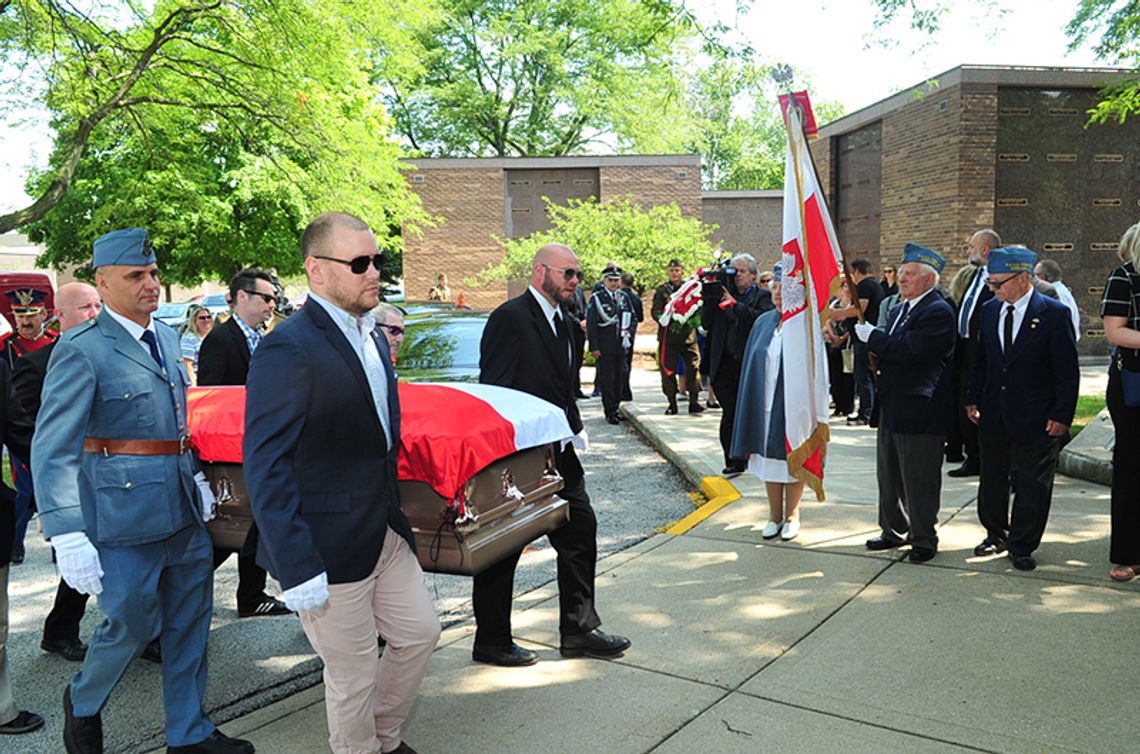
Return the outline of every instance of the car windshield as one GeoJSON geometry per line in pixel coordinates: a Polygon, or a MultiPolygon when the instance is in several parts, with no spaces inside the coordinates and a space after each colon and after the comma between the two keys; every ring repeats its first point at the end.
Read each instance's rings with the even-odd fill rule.
{"type": "Polygon", "coordinates": [[[184,314],[189,304],[184,301],[179,303],[168,303],[160,305],[153,315],[157,317],[177,317],[184,314]]]}
{"type": "Polygon", "coordinates": [[[407,321],[405,340],[399,349],[399,369],[463,369],[478,373],[481,334],[487,320],[484,316],[466,317],[451,317],[441,316],[407,321]]]}

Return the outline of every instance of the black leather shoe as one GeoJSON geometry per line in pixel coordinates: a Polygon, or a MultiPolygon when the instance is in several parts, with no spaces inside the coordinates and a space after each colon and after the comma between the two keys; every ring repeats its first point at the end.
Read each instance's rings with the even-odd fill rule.
{"type": "Polygon", "coordinates": [[[1006,551],[1006,543],[1003,541],[994,541],[987,538],[973,549],[975,556],[981,557],[992,556],[1006,551]]]}
{"type": "Polygon", "coordinates": [[[254,754],[255,748],[251,742],[226,736],[216,729],[207,739],[196,744],[179,746],[167,746],[167,754],[254,754]]]}
{"type": "Polygon", "coordinates": [[[728,477],[736,476],[742,474],[746,469],[745,467],[735,466],[726,466],[721,472],[723,476],[728,477]]]}
{"type": "Polygon", "coordinates": [[[693,402],[689,404],[688,411],[689,414],[699,414],[704,412],[705,408],[701,406],[698,402],[693,402]]]}
{"type": "Polygon", "coordinates": [[[399,746],[386,754],[419,754],[405,742],[402,740],[399,746]]]}
{"type": "Polygon", "coordinates": [[[563,657],[572,658],[585,656],[603,659],[610,659],[618,656],[625,652],[632,644],[627,637],[606,634],[598,628],[584,634],[576,635],[562,635],[561,640],[560,652],[563,657]]]}
{"type": "Polygon", "coordinates": [[[477,645],[473,645],[472,656],[473,661],[505,667],[520,667],[532,665],[539,661],[539,656],[534,652],[513,643],[506,647],[481,647],[477,645]]]}
{"type": "Polygon", "coordinates": [[[24,562],[26,554],[25,549],[22,545],[14,547],[9,558],[12,565],[22,564],[24,562]]]}
{"type": "Polygon", "coordinates": [[[665,411],[665,415],[676,415],[678,412],[678,407],[675,405],[669,405],[665,411]]]}
{"type": "Polygon", "coordinates": [[[101,716],[97,714],[89,717],[78,717],[74,715],[70,697],[70,685],[65,688],[63,703],[65,715],[63,737],[66,751],[70,754],[103,754],[103,737],[101,721],[101,716]]]}
{"type": "Polygon", "coordinates": [[[239,617],[252,617],[275,616],[286,615],[291,613],[285,603],[278,599],[267,596],[264,596],[262,600],[254,605],[238,606],[238,611],[239,617]]]}
{"type": "Polygon", "coordinates": [[[918,563],[930,561],[935,557],[937,551],[932,548],[922,548],[914,547],[908,555],[908,559],[912,562],[918,563]]]}
{"type": "Polygon", "coordinates": [[[894,539],[881,536],[866,541],[865,545],[866,549],[873,551],[879,551],[901,547],[906,544],[905,540],[894,539]]]}
{"type": "Polygon", "coordinates": [[[619,418],[612,416],[606,416],[606,422],[612,425],[616,425],[620,424],[619,418]]]}
{"type": "Polygon", "coordinates": [[[147,644],[140,656],[143,659],[154,663],[161,664],[162,660],[161,645],[159,639],[155,639],[147,644]]]}
{"type": "Polygon", "coordinates": [[[976,463],[967,461],[959,467],[951,470],[947,472],[948,476],[958,478],[963,478],[967,477],[978,476],[980,472],[980,466],[976,463]]]}
{"type": "Polygon", "coordinates": [[[77,662],[84,660],[87,649],[87,645],[77,639],[59,639],[55,640],[43,639],[41,642],[41,649],[47,652],[57,654],[70,661],[77,662]]]}
{"type": "Polygon", "coordinates": [[[578,391],[575,397],[578,399],[589,399],[594,396],[592,396],[581,391],[578,391]]]}
{"type": "Polygon", "coordinates": [[[16,735],[32,732],[44,726],[45,722],[43,718],[39,715],[26,710],[20,711],[14,719],[4,724],[0,725],[0,734],[16,735]]]}
{"type": "Polygon", "coordinates": [[[1036,560],[1030,555],[1018,555],[1010,552],[1009,557],[1014,568],[1021,571],[1033,571],[1036,567],[1036,560]]]}

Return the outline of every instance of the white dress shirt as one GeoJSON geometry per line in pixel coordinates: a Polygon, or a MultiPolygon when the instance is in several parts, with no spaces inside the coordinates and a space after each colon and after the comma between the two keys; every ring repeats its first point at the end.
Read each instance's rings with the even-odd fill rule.
{"type": "Polygon", "coordinates": [[[112,310],[108,305],[105,309],[107,313],[127,331],[147,356],[148,358],[152,358],[150,348],[141,339],[144,332],[149,331],[155,334],[156,340],[158,344],[157,333],[155,327],[155,321],[152,317],[145,328],[132,320],[125,317],[112,310]]]}
{"type": "MultiPolygon", "coordinates": [[[[1014,309],[1013,314],[1013,337],[1015,343],[1029,302],[1035,290],[1031,285],[1029,291],[1025,294],[1013,304],[1014,309]]],[[[1005,302],[998,302],[1001,306],[1001,312],[999,316],[997,325],[999,342],[1002,347],[1003,354],[1006,349],[1006,345],[1004,341],[1004,325],[1005,319],[1008,315],[1008,310],[1009,304],[1005,302]]]]}
{"type": "Polygon", "coordinates": [[[1070,310],[1076,340],[1079,341],[1081,333],[1080,328],[1081,323],[1079,307],[1074,297],[1069,288],[1060,281],[1051,282],[1057,292],[1060,301],[1066,305],[1070,310]]]}

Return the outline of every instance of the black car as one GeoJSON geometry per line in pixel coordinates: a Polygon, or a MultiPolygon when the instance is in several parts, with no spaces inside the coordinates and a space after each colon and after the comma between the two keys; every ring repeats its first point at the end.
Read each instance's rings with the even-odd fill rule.
{"type": "Polygon", "coordinates": [[[401,381],[416,382],[477,382],[479,375],[480,340],[489,315],[485,312],[473,312],[452,309],[419,315],[410,314],[405,321],[405,338],[399,349],[396,371],[401,381]]]}

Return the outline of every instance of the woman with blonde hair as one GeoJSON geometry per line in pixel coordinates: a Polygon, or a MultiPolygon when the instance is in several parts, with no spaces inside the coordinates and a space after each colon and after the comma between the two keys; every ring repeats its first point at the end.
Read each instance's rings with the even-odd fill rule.
{"type": "Polygon", "coordinates": [[[1110,273],[1103,295],[1101,311],[1107,340],[1113,345],[1106,398],[1115,433],[1111,503],[1110,560],[1114,565],[1109,574],[1112,581],[1127,582],[1140,574],[1140,465],[1136,461],[1140,448],[1140,273],[1140,222],[1123,233],[1118,252],[1122,264],[1110,273]]]}
{"type": "Polygon", "coordinates": [[[188,317],[184,333],[181,338],[181,360],[186,366],[191,385],[196,385],[198,366],[198,357],[202,342],[211,331],[213,326],[213,316],[208,308],[196,304],[188,307],[188,317]]]}

